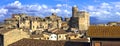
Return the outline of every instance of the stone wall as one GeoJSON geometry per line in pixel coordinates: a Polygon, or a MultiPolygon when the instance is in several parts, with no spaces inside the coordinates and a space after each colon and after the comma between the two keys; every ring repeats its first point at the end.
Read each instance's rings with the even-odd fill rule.
{"type": "Polygon", "coordinates": [[[80,16],[79,19],[79,23],[78,21],[79,25],[79,30],[83,30],[81,31],[86,30],[87,30],[90,23],[89,22],[89,13],[88,13],[84,11],[85,12],[81,11],[78,15],[80,16]]]}
{"type": "Polygon", "coordinates": [[[4,46],[6,46],[10,44],[15,42],[24,38],[28,38],[29,37],[27,33],[22,31],[23,30],[18,29],[14,29],[4,34],[4,46]]]}

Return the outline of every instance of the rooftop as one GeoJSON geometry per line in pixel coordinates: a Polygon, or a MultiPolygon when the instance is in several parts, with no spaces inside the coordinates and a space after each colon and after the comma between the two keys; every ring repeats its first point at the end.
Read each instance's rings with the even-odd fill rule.
{"type": "Polygon", "coordinates": [[[5,29],[7,28],[1,28],[0,30],[0,34],[3,34],[8,32],[15,29],[12,28],[10,30],[9,28],[5,29]]]}
{"type": "Polygon", "coordinates": [[[90,26],[87,32],[87,36],[92,37],[107,38],[120,38],[120,26],[90,26]]]}
{"type": "Polygon", "coordinates": [[[31,39],[24,39],[20,40],[14,43],[9,45],[10,46],[85,46],[90,44],[86,42],[78,42],[66,41],[56,41],[44,40],[31,39]]]}

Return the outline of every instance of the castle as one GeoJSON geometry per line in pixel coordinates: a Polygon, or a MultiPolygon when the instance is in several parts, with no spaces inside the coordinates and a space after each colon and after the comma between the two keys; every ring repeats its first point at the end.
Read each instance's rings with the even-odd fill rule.
{"type": "MultiPolygon", "coordinates": [[[[65,18],[65,21],[61,19],[63,18],[58,16],[57,15],[56,13],[52,13],[51,16],[48,16],[44,18],[42,18],[34,16],[30,16],[26,14],[12,14],[12,18],[8,18],[4,20],[4,24],[0,26],[0,28],[6,31],[6,32],[5,32],[3,33],[1,33],[1,39],[0,44],[6,46],[19,40],[23,38],[35,39],[48,40],[64,40],[77,39],[81,39],[79,38],[84,37],[84,33],[87,31],[90,24],[89,19],[89,13],[85,11],[79,11],[77,6],[73,6],[75,7],[72,7],[72,17],[70,18],[65,18]],[[7,32],[9,34],[6,34],[6,33],[7,32]],[[18,37],[19,36],[21,37],[18,37]],[[10,41],[7,41],[8,40],[10,41]]],[[[0,32],[2,32],[1,30],[0,32]]]]}

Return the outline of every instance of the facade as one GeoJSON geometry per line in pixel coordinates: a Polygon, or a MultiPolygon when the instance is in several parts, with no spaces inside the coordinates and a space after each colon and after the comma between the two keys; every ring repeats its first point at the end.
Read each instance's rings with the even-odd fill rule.
{"type": "Polygon", "coordinates": [[[21,39],[25,38],[29,38],[29,35],[25,32],[20,29],[0,29],[0,37],[1,41],[0,39],[0,45],[2,46],[6,46],[20,40],[21,39]]]}
{"type": "Polygon", "coordinates": [[[54,33],[57,34],[57,38],[58,42],[60,40],[67,40],[67,32],[64,30],[60,30],[60,29],[54,33]]]}
{"type": "Polygon", "coordinates": [[[8,27],[12,28],[12,27],[16,28],[27,29],[33,31],[31,32],[35,32],[37,30],[42,29],[42,31],[46,30],[46,29],[50,30],[49,29],[51,30],[57,28],[61,28],[62,21],[61,17],[59,17],[54,13],[52,13],[52,15],[45,18],[44,19],[39,17],[29,16],[25,14],[14,14],[13,13],[12,18],[8,19],[5,19],[5,24],[9,24],[10,26],[8,27]],[[12,22],[12,23],[11,24],[11,22],[12,22]],[[13,23],[14,23],[14,24],[13,25],[13,23]]]}
{"type": "Polygon", "coordinates": [[[68,34],[67,35],[67,39],[69,40],[80,39],[80,37],[83,37],[79,34],[72,33],[68,34]]]}
{"type": "Polygon", "coordinates": [[[41,34],[44,36],[39,39],[43,40],[49,40],[50,36],[50,34],[41,34]]]}
{"type": "Polygon", "coordinates": [[[58,36],[58,40],[67,40],[66,37],[67,39],[66,35],[68,34],[58,34],[57,38],[58,36]]]}
{"type": "Polygon", "coordinates": [[[51,34],[49,38],[49,40],[57,40],[57,35],[55,34],[51,34]]]}

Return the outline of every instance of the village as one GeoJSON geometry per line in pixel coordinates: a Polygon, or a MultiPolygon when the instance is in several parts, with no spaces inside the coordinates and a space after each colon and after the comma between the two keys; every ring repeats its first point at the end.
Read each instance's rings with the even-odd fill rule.
{"type": "Polygon", "coordinates": [[[55,13],[51,13],[51,15],[44,18],[34,16],[30,16],[26,14],[22,13],[18,14],[14,14],[10,15],[13,17],[10,18],[6,18],[4,21],[4,25],[3,23],[0,27],[0,46],[69,46],[67,45],[72,46],[106,46],[112,43],[114,45],[120,45],[118,41],[119,41],[120,35],[120,28],[119,23],[115,22],[111,22],[107,24],[90,25],[90,14],[88,12],[84,11],[79,11],[78,7],[77,6],[73,6],[72,9],[72,17],[68,18],[64,18],[64,21],[63,18],[59,16],[55,13]],[[70,44],[65,45],[63,44],[66,44],[66,41],[70,41],[70,43],[68,42],[70,44]],[[118,42],[116,42],[114,43],[110,40],[116,41],[118,42]],[[50,44],[51,45],[46,45],[46,44],[50,44]],[[54,45],[51,44],[55,43],[54,44],[54,45]],[[28,44],[27,42],[28,40],[28,44]]]}

